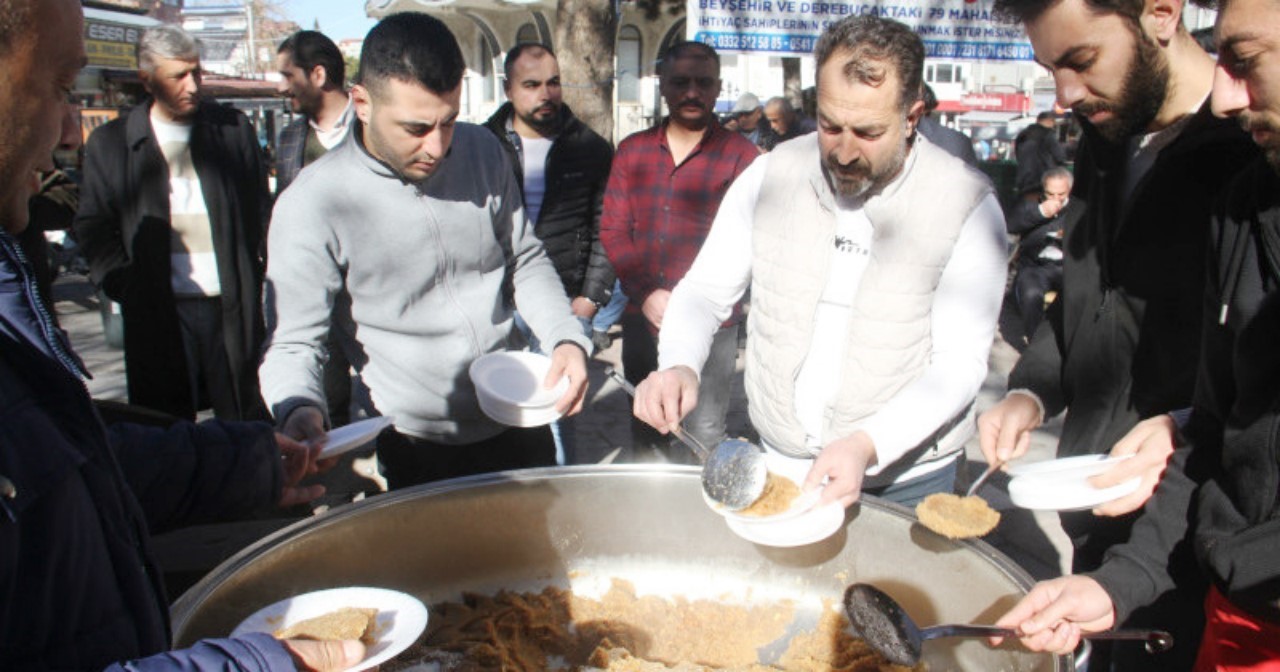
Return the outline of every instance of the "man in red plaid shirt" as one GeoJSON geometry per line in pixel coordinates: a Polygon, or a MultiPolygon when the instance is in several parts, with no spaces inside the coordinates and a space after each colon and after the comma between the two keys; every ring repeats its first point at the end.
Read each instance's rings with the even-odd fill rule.
{"type": "MultiPolygon", "coordinates": [[[[691,266],[706,237],[728,185],[759,155],[759,149],[739,134],[720,127],[714,115],[714,106],[721,89],[719,55],[708,45],[684,41],[670,47],[658,65],[661,92],[670,115],[653,128],[629,136],[620,145],[614,158],[600,222],[600,238],[625,292],[633,300],[622,320],[623,340],[622,360],[627,380],[638,383],[657,367],[656,339],[671,291],[691,266]]],[[[735,310],[716,335],[703,370],[696,409],[685,418],[686,429],[705,444],[714,445],[723,438],[736,358],[740,314],[735,310]]],[[[648,446],[665,454],[670,441],[633,416],[632,421],[633,447],[639,457],[648,446]]],[[[694,456],[682,449],[665,456],[675,461],[692,462],[694,456]]]]}

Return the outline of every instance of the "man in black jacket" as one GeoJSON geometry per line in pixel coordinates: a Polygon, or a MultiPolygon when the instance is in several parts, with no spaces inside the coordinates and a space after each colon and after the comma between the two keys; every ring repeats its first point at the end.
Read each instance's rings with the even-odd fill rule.
{"type": "MultiPolygon", "coordinates": [[[[598,350],[607,345],[604,334],[592,330],[591,321],[614,293],[616,276],[599,240],[599,218],[612,158],[612,146],[575,117],[563,100],[558,61],[551,49],[540,43],[519,43],[505,56],[504,90],[508,99],[484,125],[497,136],[508,153],[522,190],[526,213],[560,277],[574,313],[583,323],[584,331],[598,350]]],[[[560,463],[574,461],[572,431],[563,421],[555,427],[560,463]]],[[[540,347],[517,313],[516,322],[535,350],[540,347]]]]}
{"type": "Polygon", "coordinates": [[[140,77],[154,100],[99,128],[88,140],[80,205],[74,226],[94,280],[121,307],[125,324],[125,359],[129,402],[188,419],[208,407],[221,419],[266,418],[255,375],[264,332],[262,302],[264,234],[270,206],[265,172],[255,131],[244,114],[200,99],[201,74],[197,42],[177,26],[160,25],[145,32],[139,43],[140,77]]]}
{"type": "Polygon", "coordinates": [[[1022,202],[1015,205],[1013,214],[1007,222],[1008,233],[1019,236],[1016,259],[1016,273],[1013,283],[1013,294],[1022,320],[1023,330],[1021,335],[1012,335],[1011,342],[1020,352],[1036,331],[1044,314],[1046,295],[1050,292],[1059,292],[1062,286],[1062,241],[1066,228],[1074,227],[1084,214],[1085,206],[1082,200],[1069,196],[1074,182],[1071,172],[1064,168],[1059,167],[1048,170],[1042,179],[1041,201],[1037,202],[1022,202]]]}
{"type": "Polygon", "coordinates": [[[1204,606],[1206,623],[1196,670],[1274,671],[1280,654],[1280,511],[1276,505],[1280,486],[1280,351],[1275,347],[1280,338],[1280,4],[1273,0],[1228,0],[1220,6],[1216,29],[1219,57],[1211,101],[1216,114],[1237,117],[1267,154],[1251,163],[1225,190],[1222,208],[1216,209],[1210,229],[1212,245],[1202,312],[1205,325],[1193,410],[1179,437],[1179,449],[1126,544],[1111,548],[1101,569],[1087,576],[1070,576],[1042,584],[1000,621],[1019,628],[1031,648],[1064,651],[1074,646],[1080,632],[1104,629],[1171,587],[1171,546],[1190,539],[1200,570],[1212,584],[1204,606]]]}
{"type": "Polygon", "coordinates": [[[316,450],[274,434],[266,423],[180,423],[169,429],[123,425],[104,427],[83,384],[84,367],[38,298],[32,270],[14,239],[28,224],[27,200],[39,186],[37,171],[50,169],[54,143],[73,142],[80,132],[67,95],[85,61],[83,14],[78,0],[0,0],[0,119],[0,174],[9,178],[0,182],[0,670],[98,670],[122,660],[113,670],[237,669],[241,670],[346,669],[364,657],[360,643],[280,642],[266,633],[202,642],[187,650],[165,653],[172,639],[163,585],[149,546],[148,531],[248,512],[274,501],[286,506],[314,499],[321,488],[297,486],[298,479],[313,469],[316,450]]]}
{"type": "MultiPolygon", "coordinates": [[[[1009,377],[1009,395],[979,418],[980,443],[986,459],[1004,461],[1021,455],[1029,442],[1029,432],[1045,419],[1068,409],[1058,447],[1059,457],[1143,448],[1141,436],[1118,443],[1142,421],[1190,407],[1200,344],[1200,298],[1204,290],[1205,230],[1212,204],[1223,184],[1258,152],[1234,122],[1214,118],[1206,101],[1212,84],[1214,64],[1181,23],[1182,0],[1000,0],[996,9],[1024,22],[1038,61],[1050,68],[1057,86],[1058,104],[1077,115],[1084,131],[1075,167],[1074,194],[1086,201],[1086,215],[1065,237],[1063,289],[1009,377]]],[[[1120,669],[1188,670],[1194,657],[1202,583],[1187,556],[1175,568],[1181,590],[1166,592],[1154,606],[1134,613],[1128,626],[1154,625],[1174,630],[1179,643],[1166,656],[1153,660],[1138,650],[1133,661],[1114,660],[1120,669]]],[[[1133,517],[1102,518],[1085,511],[1060,514],[1074,547],[1073,571],[1096,569],[1106,548],[1127,539],[1133,517]]],[[[1172,447],[1164,446],[1119,468],[1138,469],[1150,455],[1160,457],[1145,476],[1148,493],[1172,447]]],[[[1115,654],[1128,656],[1133,647],[1115,647],[1115,654]]]]}
{"type": "Polygon", "coordinates": [[[1014,142],[1014,153],[1016,161],[1015,190],[1025,200],[1034,200],[1039,191],[1043,175],[1053,168],[1067,165],[1065,153],[1056,136],[1056,120],[1053,112],[1046,111],[1038,114],[1035,123],[1030,125],[1017,135],[1014,142]]]}

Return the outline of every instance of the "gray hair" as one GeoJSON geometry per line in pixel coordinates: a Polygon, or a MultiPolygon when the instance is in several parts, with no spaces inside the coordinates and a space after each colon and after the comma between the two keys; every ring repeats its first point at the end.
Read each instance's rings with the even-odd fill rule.
{"type": "Polygon", "coordinates": [[[920,98],[923,80],[924,46],[919,36],[906,25],[896,21],[873,16],[851,16],[832,24],[819,38],[814,53],[817,70],[838,53],[844,56],[842,70],[847,79],[877,88],[887,79],[890,67],[898,74],[901,106],[905,112],[920,98]]]}
{"type": "Polygon", "coordinates": [[[786,97],[773,97],[768,100],[765,107],[772,107],[780,110],[783,114],[790,115],[795,114],[795,109],[792,103],[786,97]]]}
{"type": "Polygon", "coordinates": [[[153,73],[160,59],[200,60],[200,42],[180,27],[168,24],[164,24],[147,29],[140,38],[137,49],[139,69],[153,73]]]}
{"type": "Polygon", "coordinates": [[[1050,180],[1057,179],[1066,179],[1069,185],[1074,183],[1074,176],[1072,172],[1066,168],[1061,166],[1048,169],[1044,172],[1041,179],[1041,184],[1045,186],[1050,180]]]}

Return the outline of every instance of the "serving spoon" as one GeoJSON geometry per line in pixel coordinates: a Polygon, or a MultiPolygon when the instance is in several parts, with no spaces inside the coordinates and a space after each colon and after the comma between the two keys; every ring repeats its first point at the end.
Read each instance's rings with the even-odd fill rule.
{"type": "MultiPolygon", "coordinates": [[[[898,603],[882,591],[868,584],[855,583],[848,587],[844,596],[844,607],[854,633],[893,664],[914,666],[920,661],[923,642],[930,639],[953,637],[1019,637],[1015,629],[995,626],[966,624],[951,624],[920,628],[905,612],[898,603]]],[[[1169,633],[1157,630],[1113,630],[1081,635],[1086,639],[1105,640],[1144,640],[1148,652],[1156,653],[1168,650],[1173,644],[1173,638],[1169,633]]]]}
{"type": "MultiPolygon", "coordinates": [[[[763,494],[767,479],[767,470],[764,453],[758,446],[741,439],[726,439],[710,450],[678,423],[672,430],[673,435],[693,451],[703,465],[701,480],[704,493],[711,499],[731,511],[739,511],[751,505],[763,494]]],[[[605,373],[624,389],[631,398],[635,398],[635,387],[613,368],[609,367],[605,373]]]]}

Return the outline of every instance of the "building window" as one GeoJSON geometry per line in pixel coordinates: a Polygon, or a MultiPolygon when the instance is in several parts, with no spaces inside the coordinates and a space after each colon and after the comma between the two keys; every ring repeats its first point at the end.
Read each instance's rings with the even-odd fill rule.
{"type": "Polygon", "coordinates": [[[641,68],[641,49],[642,45],[640,31],[634,26],[628,25],[621,28],[618,39],[616,56],[618,77],[617,84],[617,101],[622,102],[640,102],[640,79],[642,75],[641,68]]]}

